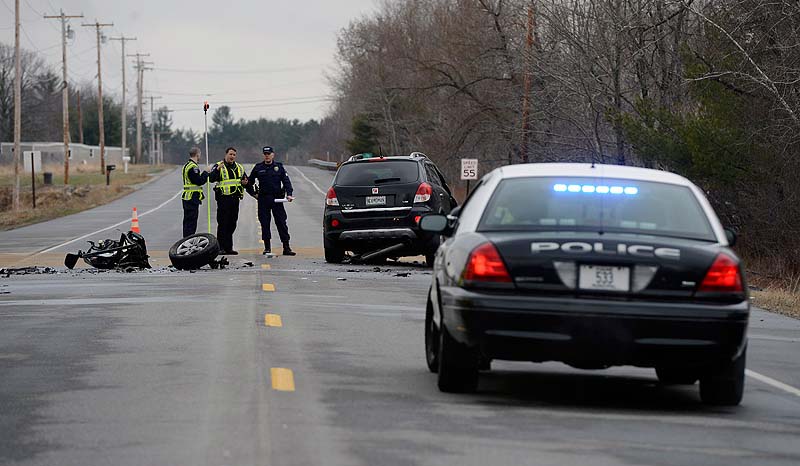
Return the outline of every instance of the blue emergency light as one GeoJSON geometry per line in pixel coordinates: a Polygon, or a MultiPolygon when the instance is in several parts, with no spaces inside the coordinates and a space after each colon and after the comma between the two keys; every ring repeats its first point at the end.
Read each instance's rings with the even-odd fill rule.
{"type": "Polygon", "coordinates": [[[626,187],[621,186],[593,185],[566,184],[560,183],[553,186],[553,190],[557,192],[584,193],[591,194],[612,194],[616,195],[620,194],[633,195],[637,195],[639,192],[639,188],[630,186],[626,187]]]}

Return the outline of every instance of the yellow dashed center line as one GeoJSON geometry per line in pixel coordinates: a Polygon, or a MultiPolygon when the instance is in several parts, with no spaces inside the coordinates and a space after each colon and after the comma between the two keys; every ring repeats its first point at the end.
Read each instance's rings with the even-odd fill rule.
{"type": "Polygon", "coordinates": [[[269,327],[282,327],[282,320],[280,316],[281,315],[273,314],[265,314],[265,325],[269,327]]]}
{"type": "Polygon", "coordinates": [[[271,265],[269,264],[262,264],[261,267],[264,270],[269,270],[271,269],[271,265]]]}
{"type": "Polygon", "coordinates": [[[273,389],[279,391],[295,391],[295,385],[293,376],[293,372],[289,369],[283,368],[271,368],[271,380],[273,389]]]}
{"type": "Polygon", "coordinates": [[[271,284],[266,283],[262,284],[262,290],[266,292],[274,292],[275,290],[275,286],[272,284],[271,284]]]}

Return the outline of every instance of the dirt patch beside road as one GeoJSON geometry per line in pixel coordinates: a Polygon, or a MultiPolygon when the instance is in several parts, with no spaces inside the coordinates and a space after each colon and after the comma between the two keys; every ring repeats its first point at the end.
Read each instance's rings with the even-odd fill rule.
{"type": "Polygon", "coordinates": [[[173,167],[141,165],[129,167],[129,173],[113,171],[111,175],[111,186],[105,186],[106,180],[97,167],[79,167],[70,174],[70,185],[63,185],[63,173],[52,167],[46,167],[44,171],[50,171],[54,173],[53,185],[44,186],[42,174],[37,174],[36,187],[36,209],[32,208],[31,175],[21,176],[20,211],[16,212],[11,211],[13,172],[10,167],[0,168],[0,231],[7,230],[72,214],[108,203],[132,192],[141,184],[157,176],[164,171],[173,167]]]}

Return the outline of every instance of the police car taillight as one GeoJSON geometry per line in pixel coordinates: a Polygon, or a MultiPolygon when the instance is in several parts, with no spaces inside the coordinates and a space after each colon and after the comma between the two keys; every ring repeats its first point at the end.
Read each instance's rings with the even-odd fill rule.
{"type": "Polygon", "coordinates": [[[743,293],[743,283],[739,263],[727,254],[722,253],[717,256],[712,265],[707,272],[698,290],[700,292],[725,293],[743,293]]]}
{"type": "Polygon", "coordinates": [[[464,281],[478,282],[511,283],[512,280],[503,260],[496,248],[492,243],[486,242],[474,249],[470,255],[465,269],[462,276],[464,281]]]}
{"type": "Polygon", "coordinates": [[[333,187],[330,187],[327,193],[326,198],[326,205],[329,206],[339,206],[339,202],[337,196],[333,187]]]}
{"type": "Polygon", "coordinates": [[[427,183],[422,182],[419,186],[415,194],[414,203],[423,203],[427,202],[431,199],[432,193],[432,187],[427,183]]]}

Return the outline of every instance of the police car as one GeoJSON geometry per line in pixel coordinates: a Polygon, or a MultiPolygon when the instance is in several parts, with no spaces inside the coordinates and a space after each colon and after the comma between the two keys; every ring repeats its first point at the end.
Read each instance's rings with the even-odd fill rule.
{"type": "Polygon", "coordinates": [[[701,190],[685,178],[668,172],[629,167],[581,164],[529,164],[497,168],[482,179],[462,207],[448,216],[435,214],[422,217],[420,228],[447,236],[436,256],[426,315],[425,342],[428,368],[438,374],[438,387],[445,392],[462,392],[476,390],[479,370],[486,369],[492,359],[531,361],[560,361],[577,368],[597,369],[620,365],[655,367],[658,379],[665,384],[700,384],[700,398],[708,404],[737,405],[741,401],[744,383],[746,336],[750,305],[740,260],[731,249],[736,237],[732,231],[724,229],[701,190]]]}

